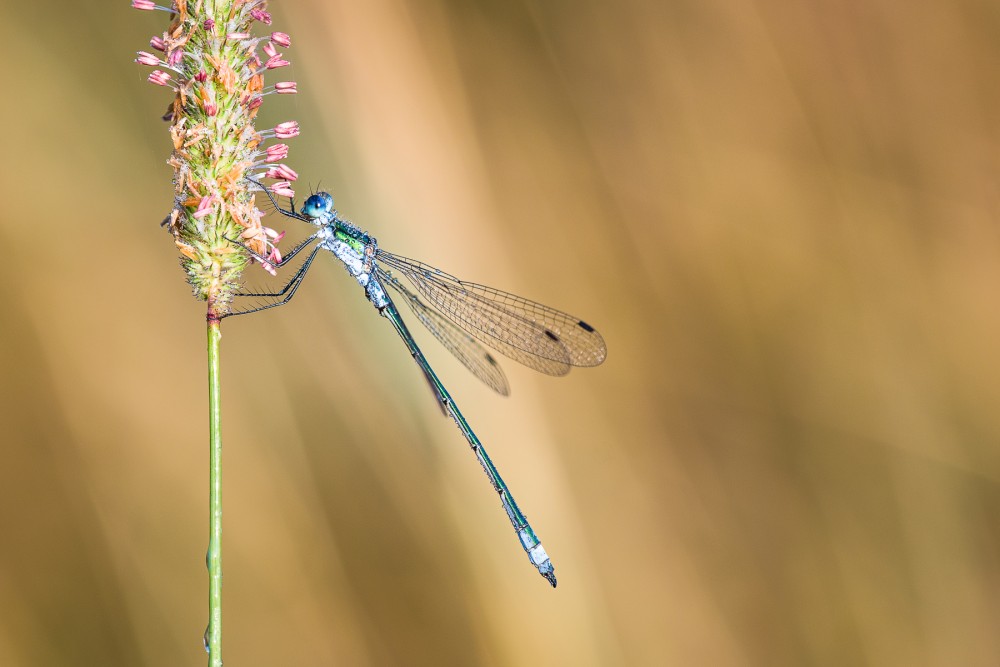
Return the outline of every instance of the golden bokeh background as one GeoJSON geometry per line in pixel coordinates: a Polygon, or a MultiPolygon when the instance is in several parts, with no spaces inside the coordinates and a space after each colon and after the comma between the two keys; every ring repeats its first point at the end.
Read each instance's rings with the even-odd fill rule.
{"type": "MultiPolygon", "coordinates": [[[[507,363],[513,397],[498,399],[424,335],[426,351],[484,441],[552,556],[561,585],[553,592],[528,564],[486,479],[457,431],[439,412],[405,349],[332,258],[319,262],[292,306],[224,323],[224,654],[228,665],[1000,665],[1000,262],[1000,8],[984,0],[793,2],[750,0],[447,2],[285,0],[273,3],[274,28],[291,33],[293,66],[268,80],[296,79],[300,95],[267,98],[260,127],[295,118],[304,128],[287,162],[301,174],[300,193],[320,183],[336,195],[338,207],[391,250],[576,313],[598,327],[609,344],[607,363],[554,380],[507,363]]],[[[160,117],[170,98],[131,60],[166,23],[166,15],[132,11],[127,3],[7,2],[0,25],[5,65],[1,240],[5,254],[0,387],[0,665],[200,665],[207,608],[207,433],[203,306],[189,296],[170,237],[157,225],[170,208],[169,138],[160,117]]],[[[267,284],[256,268],[247,283],[267,284]]]]}

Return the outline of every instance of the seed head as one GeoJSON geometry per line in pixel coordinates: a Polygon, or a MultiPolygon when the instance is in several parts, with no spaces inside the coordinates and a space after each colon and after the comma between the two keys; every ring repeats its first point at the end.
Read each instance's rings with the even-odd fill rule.
{"type": "Polygon", "coordinates": [[[209,301],[217,314],[225,313],[238,285],[239,276],[252,258],[232,241],[241,243],[266,260],[262,267],[273,273],[271,262],[280,262],[281,254],[276,245],[284,235],[262,225],[253,194],[256,180],[267,178],[281,179],[270,190],[281,195],[292,196],[291,182],[297,179],[296,171],[281,162],[289,155],[286,143],[263,146],[265,140],[293,138],[299,134],[298,122],[288,120],[266,131],[257,131],[253,124],[264,97],[270,93],[291,94],[298,92],[294,81],[283,81],[265,89],[263,78],[268,71],[290,65],[277,48],[288,48],[292,42],[285,32],[273,32],[269,36],[253,37],[254,23],[272,24],[272,17],[266,10],[266,0],[217,0],[213,2],[174,0],[171,7],[158,6],[150,0],[130,0],[134,9],[169,11],[172,21],[167,31],[150,39],[150,46],[164,56],[139,50],[135,62],[157,68],[149,74],[148,82],[175,90],[174,100],[164,119],[169,121],[173,152],[168,162],[174,169],[175,206],[166,223],[182,256],[182,264],[196,296],[209,301]]]}

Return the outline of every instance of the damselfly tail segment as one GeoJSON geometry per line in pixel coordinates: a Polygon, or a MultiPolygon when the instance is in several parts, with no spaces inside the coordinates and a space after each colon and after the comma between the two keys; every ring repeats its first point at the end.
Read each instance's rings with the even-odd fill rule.
{"type": "Polygon", "coordinates": [[[499,494],[502,505],[532,565],[555,587],[557,583],[552,563],[524,514],[520,510],[502,477],[479,439],[473,431],[451,396],[432,369],[411,335],[394,304],[390,300],[389,304],[382,310],[382,314],[390,321],[410,351],[411,355],[428,379],[446,413],[451,417],[468,442],[490,481],[495,491],[499,494]]]}

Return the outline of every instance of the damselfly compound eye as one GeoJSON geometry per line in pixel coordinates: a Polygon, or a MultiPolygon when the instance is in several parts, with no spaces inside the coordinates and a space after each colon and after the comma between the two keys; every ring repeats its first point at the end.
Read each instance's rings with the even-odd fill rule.
{"type": "Polygon", "coordinates": [[[302,214],[310,218],[317,218],[332,211],[334,202],[333,197],[329,194],[324,192],[320,192],[309,197],[305,202],[302,208],[302,214]]]}

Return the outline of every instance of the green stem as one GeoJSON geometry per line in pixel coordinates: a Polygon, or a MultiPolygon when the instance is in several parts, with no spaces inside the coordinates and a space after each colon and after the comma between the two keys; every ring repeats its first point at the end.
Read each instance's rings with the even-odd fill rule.
{"type": "Polygon", "coordinates": [[[221,541],[222,534],[221,471],[222,440],[221,433],[220,362],[221,323],[210,304],[208,312],[208,348],[210,439],[210,527],[209,544],[206,558],[209,575],[209,621],[205,636],[206,648],[209,654],[209,667],[222,667],[222,621],[221,610],[222,576],[221,541]]]}

